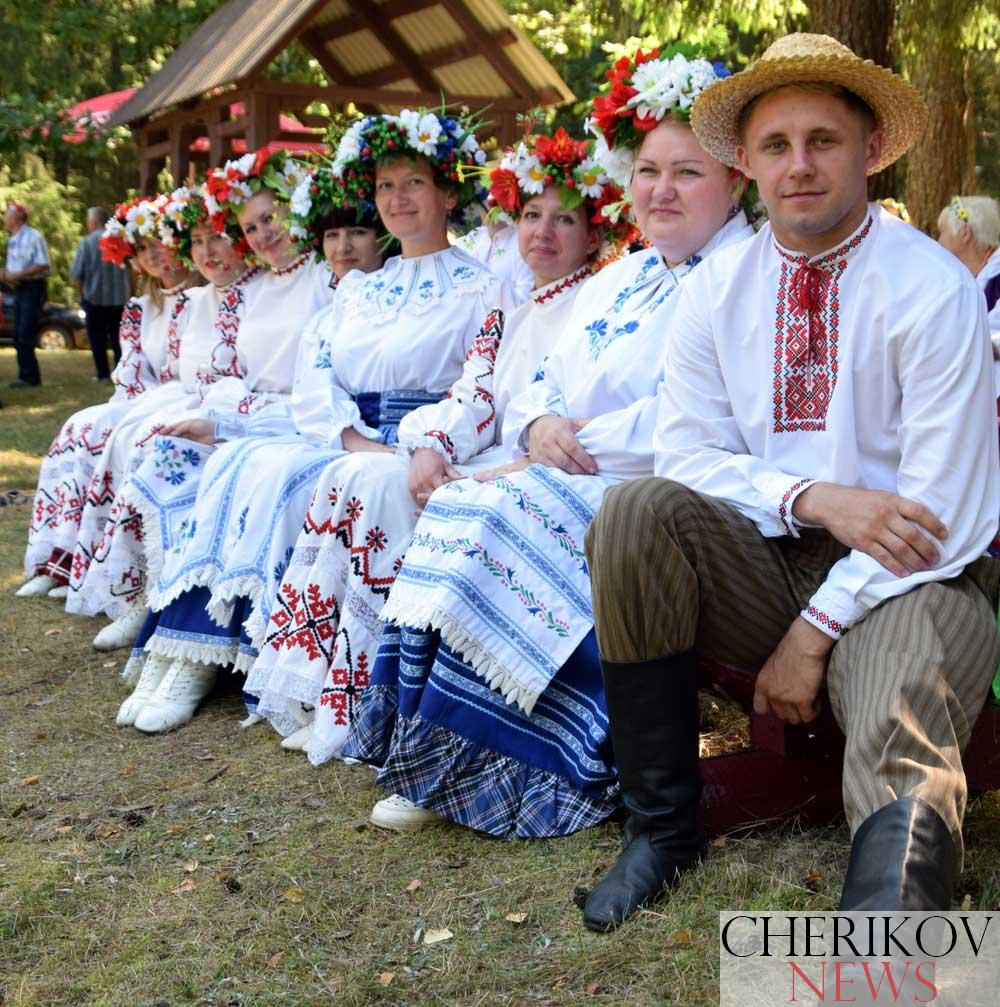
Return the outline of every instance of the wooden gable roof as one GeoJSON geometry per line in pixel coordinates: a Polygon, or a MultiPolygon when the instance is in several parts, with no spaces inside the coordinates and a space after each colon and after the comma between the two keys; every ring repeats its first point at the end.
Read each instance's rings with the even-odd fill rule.
{"type": "Polygon", "coordinates": [[[573,94],[533,44],[516,27],[497,0],[230,0],[217,10],[171,55],[163,67],[113,116],[116,123],[132,124],[218,89],[254,78],[296,38],[320,64],[329,82],[321,98],[336,102],[351,101],[381,110],[393,110],[404,104],[436,104],[441,98],[525,109],[573,100],[573,94]]]}

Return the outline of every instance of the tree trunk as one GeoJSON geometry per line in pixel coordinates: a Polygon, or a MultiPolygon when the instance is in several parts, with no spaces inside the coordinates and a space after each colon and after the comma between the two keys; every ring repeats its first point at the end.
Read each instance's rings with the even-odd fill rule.
{"type": "Polygon", "coordinates": [[[882,66],[891,66],[891,48],[894,6],[894,0],[809,0],[811,32],[829,35],[846,45],[863,59],[870,59],[882,66]]]}
{"type": "Polygon", "coordinates": [[[929,112],[928,128],[908,156],[906,199],[912,222],[927,233],[932,233],[939,212],[954,195],[960,194],[966,181],[968,135],[974,127],[965,89],[965,61],[959,31],[964,4],[956,0],[924,0],[912,14],[909,68],[911,82],[927,101],[929,112]]]}
{"type": "MultiPolygon", "coordinates": [[[[856,55],[882,66],[891,67],[895,0],[809,0],[811,32],[832,36],[849,47],[856,55]]],[[[869,192],[872,199],[896,196],[897,184],[895,164],[869,179],[869,192]]]]}

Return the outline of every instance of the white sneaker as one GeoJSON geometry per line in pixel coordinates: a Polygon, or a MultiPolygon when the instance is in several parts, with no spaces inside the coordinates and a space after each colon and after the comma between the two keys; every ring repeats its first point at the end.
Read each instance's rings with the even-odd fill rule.
{"type": "Polygon", "coordinates": [[[104,627],[95,637],[92,644],[95,649],[103,651],[110,651],[131,646],[135,641],[148,614],[148,609],[142,606],[132,609],[124,616],[104,627]]]}
{"type": "Polygon", "coordinates": [[[217,670],[215,666],[209,666],[177,658],[163,678],[155,693],[138,714],[133,726],[146,733],[158,733],[172,729],[190,721],[199,704],[211,690],[216,680],[217,670]]]}
{"type": "Polygon", "coordinates": [[[266,718],[256,713],[249,713],[245,719],[239,721],[238,725],[240,729],[247,729],[265,721],[266,718]]]}
{"type": "Polygon", "coordinates": [[[54,599],[66,599],[68,596],[69,588],[67,584],[62,584],[52,588],[51,590],[47,592],[47,597],[54,599]]]}
{"type": "Polygon", "coordinates": [[[121,705],[115,722],[121,726],[129,726],[133,725],[139,713],[152,698],[171,665],[171,659],[156,655],[149,655],[146,660],[132,693],[121,705]]]}
{"type": "Polygon", "coordinates": [[[56,579],[47,575],[38,575],[31,578],[15,591],[15,596],[20,597],[25,597],[46,595],[59,584],[56,579]]]}
{"type": "Polygon", "coordinates": [[[370,822],[377,827],[395,831],[404,831],[417,830],[444,822],[441,817],[428,809],[422,808],[400,795],[395,794],[376,803],[370,815],[370,822]]]}
{"type": "Polygon", "coordinates": [[[284,738],[280,743],[281,748],[287,750],[293,750],[306,751],[312,738],[313,728],[313,722],[311,721],[284,738]]]}

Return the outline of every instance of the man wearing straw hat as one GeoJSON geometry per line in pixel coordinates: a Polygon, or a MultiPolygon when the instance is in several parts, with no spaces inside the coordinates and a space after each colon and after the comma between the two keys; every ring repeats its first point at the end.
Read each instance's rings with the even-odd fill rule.
{"type": "Polygon", "coordinates": [[[705,853],[699,817],[697,654],[758,671],[753,709],[801,724],[818,716],[823,686],[846,737],[842,797],[854,840],[840,907],[878,911],[947,909],[962,853],[961,826],[967,794],[961,756],[986,696],[998,658],[996,562],[980,558],[996,532],[1000,490],[990,346],[984,300],[969,272],[924,235],[867,201],[866,177],[892,163],[918,140],[927,118],[923,100],[908,84],[826,36],[796,34],[779,39],[752,67],[706,89],[693,107],[692,126],[707,153],[755,178],[771,220],[755,238],[704,262],[683,291],[671,333],[655,440],[657,476],[610,490],[586,540],[611,729],[629,823],[618,862],[589,895],[583,920],[590,929],[609,930],[658,897],[705,853]]]}

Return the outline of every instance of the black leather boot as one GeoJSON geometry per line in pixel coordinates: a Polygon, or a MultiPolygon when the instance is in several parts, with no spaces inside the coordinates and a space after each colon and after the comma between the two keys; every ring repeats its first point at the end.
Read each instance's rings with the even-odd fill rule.
{"type": "Polygon", "coordinates": [[[699,862],[705,849],[700,812],[701,780],[699,772],[699,717],[696,664],[693,651],[667,658],[627,664],[602,663],[612,739],[624,804],[629,813],[620,856],[608,874],[591,890],[583,910],[586,928],[603,933],[615,928],[643,907],[660,899],[686,869],[699,862]]]}
{"type": "Polygon", "coordinates": [[[956,849],[949,828],[934,809],[920,798],[904,797],[884,806],[864,821],[854,836],[848,868],[840,904],[840,911],[888,912],[893,911],[943,911],[950,907],[955,877],[956,849]]]}

